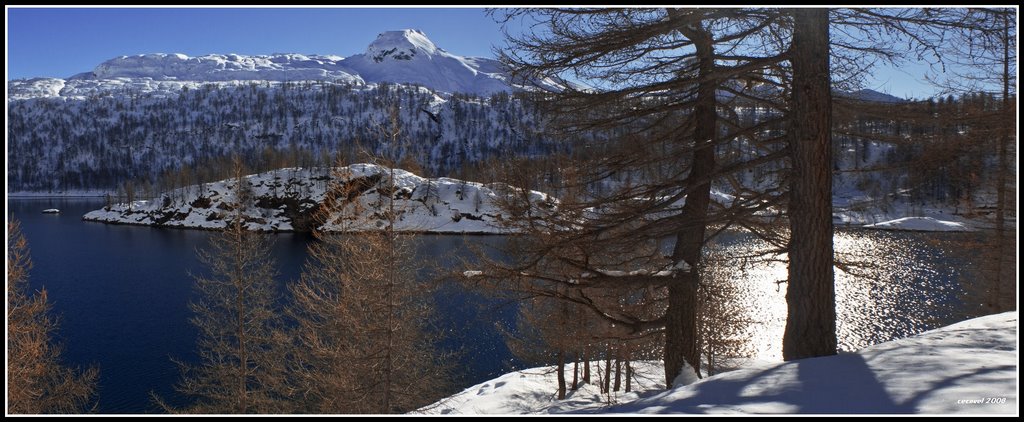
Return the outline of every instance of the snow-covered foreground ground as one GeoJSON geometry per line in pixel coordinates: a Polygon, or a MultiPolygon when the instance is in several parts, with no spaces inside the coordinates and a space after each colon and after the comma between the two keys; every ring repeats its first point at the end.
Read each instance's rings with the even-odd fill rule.
{"type": "Polygon", "coordinates": [[[629,413],[688,413],[733,414],[773,413],[836,414],[863,413],[886,414],[1011,414],[1018,413],[1017,312],[1007,312],[966,321],[903,339],[871,346],[853,353],[781,363],[760,363],[746,368],[720,374],[668,391],[656,392],[661,379],[659,366],[647,363],[636,366],[641,378],[640,394],[632,393],[610,397],[599,394],[596,386],[586,386],[562,401],[555,400],[556,378],[551,367],[517,371],[475,386],[424,409],[420,413],[442,414],[629,413]]]}
{"type": "MultiPolygon", "coordinates": [[[[630,394],[624,392],[624,383],[620,392],[613,392],[609,395],[601,394],[597,383],[603,374],[603,362],[591,362],[592,384],[583,384],[577,391],[567,391],[566,400],[556,400],[557,380],[554,366],[527,369],[506,374],[492,380],[468,388],[462,392],[415,412],[422,414],[521,414],[562,413],[587,410],[600,411],[613,403],[632,402],[642,396],[647,396],[665,390],[662,362],[642,361],[632,363],[635,376],[630,394]]],[[[567,364],[566,383],[572,383],[572,364],[567,364]]]]}

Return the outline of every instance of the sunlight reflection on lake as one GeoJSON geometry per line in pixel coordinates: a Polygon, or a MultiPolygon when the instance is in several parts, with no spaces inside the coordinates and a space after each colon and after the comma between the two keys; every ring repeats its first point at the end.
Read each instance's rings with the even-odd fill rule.
{"type": "MultiPolygon", "coordinates": [[[[842,269],[836,268],[836,299],[838,340],[841,350],[856,350],[866,346],[909,336],[955,320],[961,291],[956,257],[940,244],[928,241],[936,234],[924,233],[899,233],[863,230],[845,230],[837,232],[834,238],[836,257],[842,264],[842,269]]],[[[711,256],[707,283],[733,283],[740,288],[740,297],[736,298],[743,319],[751,321],[737,338],[746,339],[744,353],[759,359],[781,360],[787,308],[785,300],[787,271],[784,254],[775,256],[757,256],[770,248],[766,243],[747,235],[735,234],[715,242],[711,256]]]]}

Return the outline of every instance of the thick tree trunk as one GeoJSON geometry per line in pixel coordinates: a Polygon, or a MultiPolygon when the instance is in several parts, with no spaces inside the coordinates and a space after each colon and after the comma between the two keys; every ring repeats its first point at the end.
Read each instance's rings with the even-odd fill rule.
{"type": "Polygon", "coordinates": [[[557,378],[558,386],[558,399],[561,400],[565,398],[566,392],[566,383],[564,371],[565,367],[565,353],[561,349],[558,353],[557,378]]]}
{"type": "MultiPolygon", "coordinates": [[[[1013,259],[1011,254],[1007,254],[1008,244],[1006,224],[1008,174],[1009,170],[1008,152],[1011,136],[1011,124],[1015,119],[1011,109],[1010,96],[1010,39],[1009,28],[1010,24],[1009,11],[1003,11],[1002,22],[1004,26],[1002,39],[1003,45],[1003,60],[1001,114],[1002,114],[998,155],[997,188],[996,223],[997,249],[996,267],[993,294],[994,312],[1003,312],[1014,308],[1000,306],[1004,303],[1012,303],[1012,296],[1009,302],[1003,297],[1006,293],[1001,290],[1004,278],[1004,267],[1013,259]]],[[[1005,280],[1013,280],[1013,273],[1012,268],[1005,280]]]]}
{"type": "Polygon", "coordinates": [[[573,378],[571,388],[574,391],[578,389],[579,373],[579,367],[580,357],[579,352],[576,352],[574,362],[574,367],[573,378]]]}
{"type": "Polygon", "coordinates": [[[833,261],[831,122],[831,95],[830,86],[828,9],[793,9],[794,25],[791,53],[793,76],[793,86],[790,134],[791,170],[789,216],[791,235],[789,246],[789,276],[787,293],[788,315],[783,342],[783,358],[789,360],[836,354],[837,345],[833,261]]]}
{"type": "Polygon", "coordinates": [[[583,382],[587,384],[591,384],[591,375],[589,353],[589,348],[584,348],[583,365],[583,382]]]}
{"type": "Polygon", "coordinates": [[[615,374],[613,390],[617,392],[620,391],[621,385],[621,360],[616,357],[615,364],[615,374]]]}
{"type": "Polygon", "coordinates": [[[631,362],[628,356],[625,362],[626,371],[625,380],[626,383],[625,388],[625,392],[631,392],[631,383],[632,373],[631,362]]]}
{"type": "Polygon", "coordinates": [[[677,235],[673,255],[674,260],[685,260],[691,267],[691,271],[678,277],[669,286],[669,304],[666,313],[666,343],[664,353],[666,385],[669,389],[687,362],[700,377],[700,352],[697,325],[697,292],[699,284],[699,266],[704,240],[708,206],[710,202],[710,177],[715,167],[715,154],[714,147],[717,128],[717,119],[715,89],[717,85],[711,78],[714,71],[713,42],[710,33],[703,29],[690,26],[681,31],[694,42],[699,63],[699,83],[693,117],[695,121],[693,158],[690,172],[687,179],[687,198],[680,217],[682,224],[677,235]]]}
{"type": "Polygon", "coordinates": [[[610,391],[611,359],[611,350],[610,346],[606,349],[604,379],[602,385],[602,392],[606,393],[610,391]]]}

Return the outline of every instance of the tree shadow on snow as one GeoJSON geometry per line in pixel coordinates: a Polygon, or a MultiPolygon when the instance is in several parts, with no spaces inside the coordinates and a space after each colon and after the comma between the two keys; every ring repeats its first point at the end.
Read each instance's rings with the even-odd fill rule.
{"type": "Polygon", "coordinates": [[[826,358],[807,359],[785,363],[762,371],[754,376],[737,379],[722,378],[689,386],[691,396],[680,400],[661,400],[665,405],[648,407],[641,403],[610,409],[614,412],[692,413],[792,413],[815,414],[882,413],[913,413],[913,406],[896,403],[875,376],[871,369],[859,354],[842,354],[826,358]]]}
{"type": "MultiPolygon", "coordinates": [[[[608,409],[612,412],[673,413],[788,413],[811,414],[900,414],[915,413],[924,400],[936,392],[953,386],[967,378],[986,375],[1000,371],[1008,371],[1011,375],[1016,367],[1011,365],[978,368],[967,373],[951,373],[925,385],[914,386],[920,390],[915,395],[898,401],[886,390],[861,354],[841,354],[835,356],[792,361],[750,374],[753,369],[736,371],[731,377],[727,374],[711,382],[701,382],[674,392],[666,392],[659,396],[608,409]]],[[[935,371],[926,364],[921,367],[910,365],[898,371],[935,371]]],[[[889,373],[889,378],[900,375],[889,373]]]]}

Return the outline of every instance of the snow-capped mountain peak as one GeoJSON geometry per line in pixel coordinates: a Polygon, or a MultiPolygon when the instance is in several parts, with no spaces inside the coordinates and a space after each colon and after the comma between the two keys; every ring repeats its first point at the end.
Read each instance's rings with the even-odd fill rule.
{"type": "Polygon", "coordinates": [[[503,91],[507,92],[513,90],[508,74],[499,62],[490,58],[466,57],[451,53],[435,45],[424,32],[416,29],[381,32],[362,54],[357,54],[343,60],[343,66],[351,72],[360,76],[368,83],[384,82],[409,83],[419,84],[437,91],[471,93],[486,95],[503,91]]]}
{"type": "Polygon", "coordinates": [[[387,31],[379,34],[377,38],[368,47],[365,54],[375,62],[379,63],[389,59],[394,60],[410,60],[421,54],[428,56],[438,53],[436,45],[421,31],[417,29],[406,29],[398,31],[387,31]]]}

